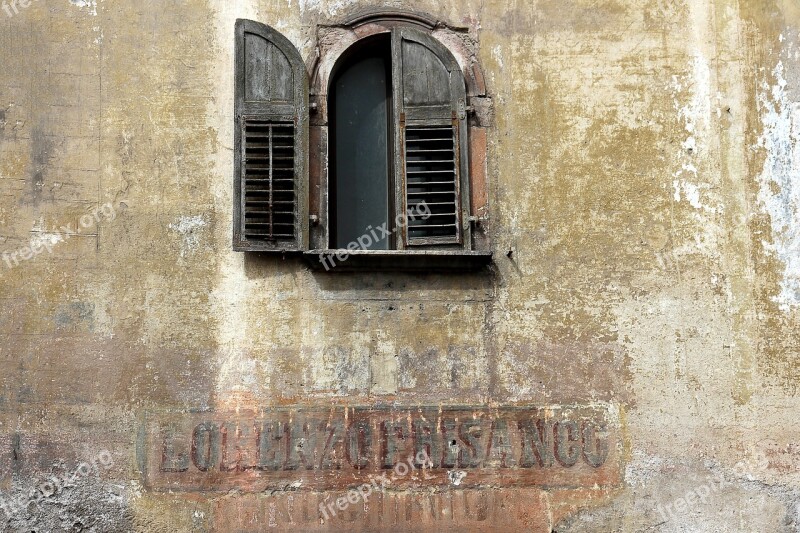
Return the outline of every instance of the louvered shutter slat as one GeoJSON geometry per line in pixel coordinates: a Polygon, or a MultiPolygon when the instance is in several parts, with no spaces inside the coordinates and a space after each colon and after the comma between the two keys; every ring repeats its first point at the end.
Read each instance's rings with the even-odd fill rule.
{"type": "Polygon", "coordinates": [[[458,181],[459,176],[456,157],[457,133],[455,128],[444,129],[439,127],[407,126],[405,130],[405,154],[406,176],[405,185],[406,205],[415,207],[419,213],[421,207],[428,207],[422,211],[431,213],[427,218],[411,220],[407,228],[408,245],[424,244],[432,242],[452,242],[456,243],[460,241],[460,214],[458,210],[460,203],[458,181]]]}
{"type": "Polygon", "coordinates": [[[288,171],[294,169],[294,124],[244,117],[244,155],[245,171],[243,176],[245,200],[244,221],[244,236],[246,240],[256,239],[272,242],[293,238],[296,219],[295,181],[291,178],[281,178],[281,170],[288,171]],[[289,154],[281,157],[275,154],[289,154]]]}

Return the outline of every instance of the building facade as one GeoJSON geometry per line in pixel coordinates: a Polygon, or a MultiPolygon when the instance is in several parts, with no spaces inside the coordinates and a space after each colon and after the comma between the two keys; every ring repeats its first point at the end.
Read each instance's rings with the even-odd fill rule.
{"type": "Polygon", "coordinates": [[[797,428],[800,327],[800,8],[796,0],[476,0],[393,2],[298,0],[5,0],[0,6],[0,375],[0,507],[4,531],[506,531],[560,532],[797,531],[800,526],[800,436],[797,428]]]}

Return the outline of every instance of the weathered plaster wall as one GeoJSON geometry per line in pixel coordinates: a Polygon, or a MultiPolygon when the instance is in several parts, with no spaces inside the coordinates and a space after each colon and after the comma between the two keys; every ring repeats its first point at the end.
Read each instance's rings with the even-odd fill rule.
{"type": "Polygon", "coordinates": [[[285,33],[307,59],[314,53],[316,24],[340,22],[346,14],[374,4],[359,1],[182,1],[36,0],[10,17],[0,10],[0,251],[17,252],[36,238],[52,239],[52,252],[0,262],[0,430],[3,498],[26,493],[53,472],[61,474],[108,451],[114,461],[31,511],[13,512],[7,529],[47,531],[81,526],[99,531],[225,531],[221,517],[235,516],[247,495],[153,491],[143,488],[135,452],[150,413],[171,409],[247,410],[280,405],[350,403],[589,406],[614,412],[621,423],[623,486],[534,492],[522,500],[508,491],[509,505],[530,508],[531,531],[798,531],[800,527],[800,432],[797,428],[800,324],[800,9],[796,0],[535,0],[378,3],[420,11],[468,29],[477,41],[496,120],[489,132],[490,229],[495,246],[495,266],[489,275],[312,274],[298,261],[246,256],[231,251],[234,19],[260,20],[285,33]],[[81,217],[108,203],[113,208],[75,236],[58,240],[60,226],[81,227],[81,217]],[[710,494],[683,509],[679,499],[705,486],[710,494]]]}

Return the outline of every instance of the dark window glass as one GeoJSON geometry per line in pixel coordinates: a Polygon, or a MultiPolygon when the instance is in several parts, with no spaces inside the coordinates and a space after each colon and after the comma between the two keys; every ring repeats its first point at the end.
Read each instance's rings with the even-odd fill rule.
{"type": "Polygon", "coordinates": [[[373,230],[382,226],[391,232],[392,206],[390,199],[390,174],[391,170],[390,147],[394,145],[390,134],[391,116],[391,80],[390,41],[385,38],[374,38],[366,41],[343,60],[336,72],[331,85],[329,102],[331,142],[331,161],[332,183],[330,203],[333,216],[331,244],[333,248],[346,248],[350,242],[361,242],[366,249],[385,250],[394,246],[389,237],[382,237],[375,243],[373,236],[383,236],[382,232],[373,230]]]}

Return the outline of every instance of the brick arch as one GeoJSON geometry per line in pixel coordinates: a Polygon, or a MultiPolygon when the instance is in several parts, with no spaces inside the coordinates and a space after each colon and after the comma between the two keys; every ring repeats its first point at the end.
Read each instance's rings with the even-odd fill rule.
{"type": "Polygon", "coordinates": [[[329,26],[319,26],[315,53],[310,62],[312,104],[326,121],[324,98],[327,94],[331,73],[339,58],[350,46],[363,39],[377,34],[390,32],[392,28],[398,25],[415,26],[430,34],[444,46],[454,56],[460,67],[465,80],[468,98],[486,96],[485,78],[475,50],[471,50],[459,36],[466,33],[466,29],[444,23],[424,13],[396,10],[371,10],[362,11],[348,17],[343,23],[329,26]]]}

